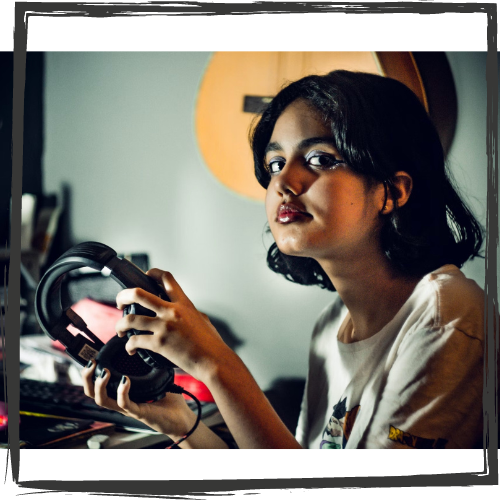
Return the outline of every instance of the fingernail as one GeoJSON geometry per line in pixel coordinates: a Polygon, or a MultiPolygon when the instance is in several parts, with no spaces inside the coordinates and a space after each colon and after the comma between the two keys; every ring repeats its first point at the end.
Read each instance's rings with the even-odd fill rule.
{"type": "Polygon", "coordinates": [[[125,375],[123,375],[121,379],[121,384],[125,384],[127,379],[125,375]]]}
{"type": "Polygon", "coordinates": [[[88,368],[92,367],[93,363],[93,360],[89,360],[88,365],[87,363],[86,368],[88,368]]]}
{"type": "Polygon", "coordinates": [[[107,374],[105,369],[103,369],[100,376],[102,377],[100,378],[105,378],[106,374],[107,374]]]}

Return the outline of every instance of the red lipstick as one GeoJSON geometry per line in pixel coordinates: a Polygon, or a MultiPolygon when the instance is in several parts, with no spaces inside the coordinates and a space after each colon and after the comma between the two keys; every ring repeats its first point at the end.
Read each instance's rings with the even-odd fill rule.
{"type": "Polygon", "coordinates": [[[312,216],[306,212],[293,203],[283,203],[278,207],[277,214],[277,222],[284,224],[303,220],[312,216]]]}

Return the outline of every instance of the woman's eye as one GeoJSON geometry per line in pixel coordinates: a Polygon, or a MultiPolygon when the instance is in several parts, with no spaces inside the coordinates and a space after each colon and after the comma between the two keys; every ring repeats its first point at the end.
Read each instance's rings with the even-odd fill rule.
{"type": "Polygon", "coordinates": [[[273,158],[267,163],[267,167],[270,174],[273,174],[278,173],[284,168],[285,164],[285,160],[282,158],[273,158]]]}
{"type": "Polygon", "coordinates": [[[335,158],[331,155],[327,154],[316,154],[311,155],[306,158],[307,163],[312,166],[318,168],[330,168],[344,162],[335,158]]]}

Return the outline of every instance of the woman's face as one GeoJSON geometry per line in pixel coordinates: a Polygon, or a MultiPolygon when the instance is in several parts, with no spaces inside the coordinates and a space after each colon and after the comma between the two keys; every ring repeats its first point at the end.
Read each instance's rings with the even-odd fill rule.
{"type": "Polygon", "coordinates": [[[319,114],[303,100],[296,100],[288,106],[277,120],[269,143],[266,149],[265,162],[272,176],[266,193],[266,212],[271,230],[278,247],[283,254],[315,258],[320,264],[326,259],[357,259],[379,249],[380,213],[383,207],[385,193],[382,183],[369,185],[365,178],[353,172],[345,163],[335,147],[331,131],[321,119],[319,114]]]}

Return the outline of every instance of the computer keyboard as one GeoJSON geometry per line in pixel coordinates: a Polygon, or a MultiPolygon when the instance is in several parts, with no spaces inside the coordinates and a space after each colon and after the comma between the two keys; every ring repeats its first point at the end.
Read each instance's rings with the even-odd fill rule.
{"type": "MultiPolygon", "coordinates": [[[[125,416],[118,412],[100,407],[93,400],[84,394],[83,387],[70,384],[47,382],[29,379],[20,378],[20,410],[24,411],[76,418],[89,419],[98,421],[115,423],[118,428],[123,428],[154,432],[150,427],[130,417],[125,416]]],[[[202,420],[217,412],[217,406],[213,403],[201,402],[202,410],[202,420]]],[[[190,399],[186,401],[193,411],[197,411],[196,403],[190,399]]],[[[0,384],[0,393],[3,393],[3,384],[0,384]]]]}

